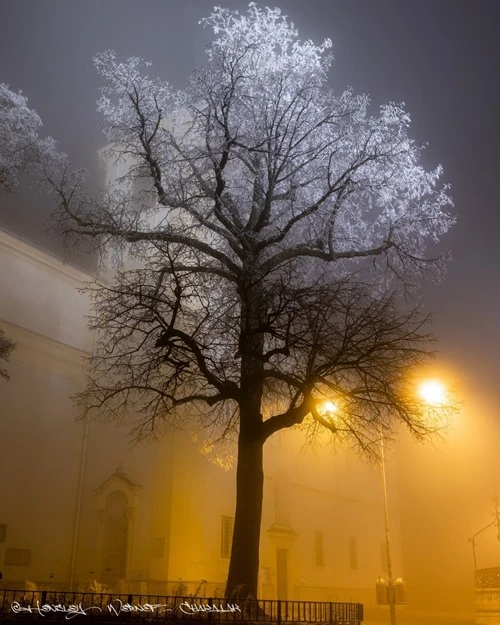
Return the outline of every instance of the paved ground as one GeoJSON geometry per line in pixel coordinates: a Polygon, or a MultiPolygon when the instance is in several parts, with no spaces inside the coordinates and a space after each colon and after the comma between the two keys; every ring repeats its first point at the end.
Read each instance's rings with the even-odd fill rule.
{"type": "MultiPolygon", "coordinates": [[[[475,617],[474,613],[466,614],[419,612],[413,611],[401,610],[396,612],[396,619],[397,625],[475,625],[475,617]]],[[[365,619],[362,625],[389,625],[389,613],[381,613],[377,610],[375,614],[368,609],[365,612],[365,619]]]]}

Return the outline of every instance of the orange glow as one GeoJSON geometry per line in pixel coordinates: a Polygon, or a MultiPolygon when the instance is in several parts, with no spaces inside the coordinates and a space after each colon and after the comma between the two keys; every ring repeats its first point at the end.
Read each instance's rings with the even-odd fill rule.
{"type": "Polygon", "coordinates": [[[331,401],[325,401],[321,406],[321,412],[325,414],[326,416],[330,416],[338,412],[339,410],[338,406],[333,402],[331,401]]]}
{"type": "Polygon", "coordinates": [[[419,388],[418,393],[421,399],[427,404],[433,406],[437,406],[445,404],[447,400],[447,393],[443,384],[436,380],[429,380],[422,383],[419,388]]]}
{"type": "Polygon", "coordinates": [[[331,400],[327,400],[320,403],[317,407],[318,412],[322,418],[336,429],[338,428],[340,419],[341,410],[338,404],[331,400]]]}

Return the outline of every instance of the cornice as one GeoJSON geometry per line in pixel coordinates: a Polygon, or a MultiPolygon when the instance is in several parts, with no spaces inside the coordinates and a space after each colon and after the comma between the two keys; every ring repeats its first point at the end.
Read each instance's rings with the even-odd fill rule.
{"type": "Polygon", "coordinates": [[[70,265],[64,262],[55,256],[9,233],[4,230],[0,230],[0,252],[9,255],[22,261],[43,269],[60,278],[62,278],[76,286],[81,286],[87,282],[93,280],[94,276],[70,265]]]}
{"type": "Polygon", "coordinates": [[[0,319],[0,328],[4,330],[7,336],[17,344],[10,357],[10,362],[17,363],[56,373],[63,377],[71,379],[78,383],[82,383],[86,369],[85,359],[91,356],[90,352],[60,342],[56,340],[0,319]]]}

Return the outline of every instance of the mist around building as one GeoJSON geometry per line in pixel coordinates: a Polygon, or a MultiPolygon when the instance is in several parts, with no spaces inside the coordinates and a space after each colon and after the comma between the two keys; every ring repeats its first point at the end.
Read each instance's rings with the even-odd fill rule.
{"type": "MultiPolygon", "coordinates": [[[[175,427],[169,427],[144,440],[136,440],[134,412],[121,412],[114,421],[84,416],[73,400],[87,382],[88,360],[96,351],[96,337],[87,325],[93,306],[86,285],[94,279],[106,281],[112,273],[97,273],[91,246],[76,262],[56,245],[40,247],[39,221],[20,225],[13,217],[15,202],[9,194],[6,223],[17,223],[16,232],[0,228],[0,339],[8,338],[9,361],[0,363],[0,598],[15,590],[24,610],[23,597],[64,597],[68,593],[87,593],[102,597],[176,597],[208,601],[224,599],[232,546],[235,516],[237,451],[234,433],[215,441],[208,430],[183,427],[182,411],[175,427]]],[[[257,598],[262,601],[362,604],[367,625],[393,620],[388,602],[392,591],[396,622],[423,625],[470,623],[495,625],[500,619],[499,420],[495,359],[497,337],[482,315],[495,309],[470,295],[463,278],[473,274],[473,262],[464,270],[465,254],[459,254],[453,283],[460,286],[460,297],[446,302],[443,311],[459,305],[469,314],[469,327],[458,314],[441,315],[436,328],[447,332],[447,347],[421,375],[448,388],[460,406],[445,430],[418,442],[402,424],[389,440],[380,435],[383,455],[367,456],[333,430],[312,436],[302,427],[285,428],[270,436],[264,447],[264,491],[258,571],[257,598]]],[[[108,162],[105,176],[115,181],[127,175],[124,159],[108,162]]],[[[36,215],[38,199],[23,182],[18,197],[36,215]]],[[[495,262],[482,263],[480,270],[494,276],[495,262]]],[[[320,237],[314,243],[320,256],[325,245],[320,237]]],[[[475,234],[466,218],[458,226],[475,234]]],[[[138,259],[127,257],[129,267],[138,259]]],[[[474,287],[487,291],[474,279],[474,287]]]]}
{"type": "MultiPolygon", "coordinates": [[[[23,240],[2,231],[1,236],[1,328],[17,344],[8,367],[11,380],[1,385],[2,436],[0,440],[2,464],[0,538],[1,588],[31,588],[167,595],[180,594],[210,597],[223,596],[231,545],[235,496],[234,448],[207,449],[201,436],[174,430],[158,440],[134,445],[126,418],[122,425],[78,420],[71,398],[84,382],[85,360],[92,350],[92,337],[86,326],[89,299],[77,290],[90,276],[23,240]]],[[[467,401],[449,431],[439,440],[417,444],[404,430],[387,451],[389,520],[394,574],[406,582],[406,603],[397,607],[399,619],[441,618],[451,622],[474,619],[474,570],[498,566],[500,547],[493,513],[498,457],[496,449],[497,429],[492,408],[473,395],[456,370],[445,371],[467,401]],[[490,523],[490,527],[475,538],[474,554],[470,537],[490,523]]],[[[258,591],[262,599],[362,602],[370,619],[386,619],[387,607],[377,605],[376,581],[387,577],[383,502],[379,466],[326,436],[306,446],[301,432],[294,429],[274,435],[265,446],[265,483],[258,591]]]]}

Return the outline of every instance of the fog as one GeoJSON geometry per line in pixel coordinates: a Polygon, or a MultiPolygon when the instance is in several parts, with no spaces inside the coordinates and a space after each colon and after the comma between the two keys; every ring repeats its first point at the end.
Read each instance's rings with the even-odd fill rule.
{"type": "MultiPolygon", "coordinates": [[[[318,41],[331,36],[335,60],[330,81],[335,90],[347,87],[370,94],[374,106],[390,101],[404,101],[413,119],[411,135],[419,142],[428,144],[423,161],[428,169],[441,163],[454,200],[457,223],[435,253],[452,252],[444,280],[423,286],[423,306],[433,314],[439,352],[432,374],[444,377],[463,407],[443,439],[418,445],[403,431],[387,466],[391,476],[389,494],[400,547],[402,574],[408,584],[408,607],[399,608],[401,616],[422,611],[459,613],[472,619],[474,596],[474,561],[470,537],[494,520],[493,497],[500,494],[500,436],[498,374],[500,291],[498,149],[500,142],[498,69],[500,60],[498,33],[500,5],[496,0],[418,0],[312,0],[283,0],[277,3],[296,25],[302,37],[318,41]]],[[[105,177],[96,157],[104,142],[95,105],[100,85],[91,63],[93,54],[112,47],[120,57],[140,56],[153,62],[152,71],[181,88],[193,68],[204,63],[203,51],[211,35],[197,24],[212,8],[205,0],[3,0],[0,9],[0,81],[23,91],[44,122],[43,132],[54,137],[76,165],[89,170],[92,184],[99,187],[105,177]]],[[[70,313],[61,312],[68,336],[42,321],[49,304],[34,275],[21,274],[17,285],[4,273],[0,319],[5,330],[23,327],[33,334],[33,345],[19,332],[20,352],[13,359],[20,376],[48,354],[44,337],[84,352],[86,348],[72,343],[70,313]]],[[[23,184],[16,192],[0,196],[0,228],[45,251],[60,256],[63,246],[45,226],[51,207],[49,199],[23,184]]],[[[500,544],[495,526],[476,537],[477,568],[500,566],[500,544]]],[[[22,404],[23,384],[14,381],[2,400],[10,419],[22,404]]],[[[11,481],[10,493],[30,479],[19,464],[5,468],[11,481]]],[[[93,267],[93,258],[75,255],[69,263],[86,270],[93,267]]],[[[68,491],[75,500],[78,471],[75,467],[68,491]]],[[[86,485],[89,495],[98,487],[98,467],[93,467],[95,483],[86,485]]],[[[246,2],[226,1],[222,5],[244,11],[246,2]]],[[[70,408],[54,408],[58,422],[70,408]]],[[[50,418],[49,399],[45,397],[43,415],[50,418]]],[[[81,423],[72,434],[82,438],[81,423]]],[[[71,279],[77,287],[81,277],[75,273],[71,279]]],[[[76,455],[83,453],[79,442],[73,450],[76,455]]],[[[19,533],[15,549],[25,540],[19,533]]],[[[83,305],[74,316],[87,313],[83,305]]],[[[106,466],[107,477],[116,468],[106,466]]],[[[32,402],[25,411],[36,411],[32,402]]],[[[37,469],[30,463],[28,475],[37,469]]],[[[74,335],[85,332],[78,326],[74,335]]]]}

